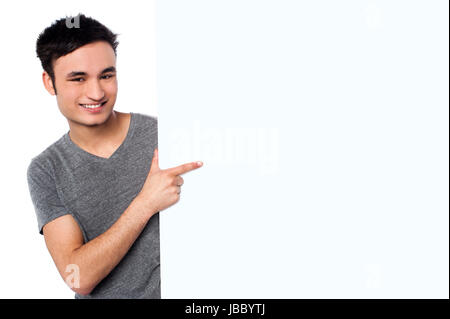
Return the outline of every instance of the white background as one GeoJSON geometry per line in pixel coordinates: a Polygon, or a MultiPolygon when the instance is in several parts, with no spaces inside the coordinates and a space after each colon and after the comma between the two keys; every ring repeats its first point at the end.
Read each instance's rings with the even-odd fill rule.
{"type": "Polygon", "coordinates": [[[38,229],[26,182],[26,168],[30,159],[68,131],[67,122],[41,84],[41,67],[35,55],[35,41],[39,32],[60,16],[81,12],[92,16],[120,34],[118,54],[119,84],[118,110],[159,115],[160,166],[165,168],[193,160],[202,160],[205,166],[186,175],[180,203],[160,213],[162,298],[448,298],[449,249],[448,214],[448,1],[179,1],[167,0],[155,2],[136,2],[133,6],[114,1],[40,2],[17,2],[0,8],[1,55],[2,125],[1,192],[2,196],[0,298],[73,298],[73,293],[60,278],[38,229]]]}
{"type": "Polygon", "coordinates": [[[160,155],[162,166],[172,166],[184,161],[204,160],[204,167],[186,174],[180,204],[162,212],[161,239],[162,287],[164,296],[190,298],[345,298],[448,297],[448,1],[229,1],[165,1],[157,2],[157,79],[160,155]]]}

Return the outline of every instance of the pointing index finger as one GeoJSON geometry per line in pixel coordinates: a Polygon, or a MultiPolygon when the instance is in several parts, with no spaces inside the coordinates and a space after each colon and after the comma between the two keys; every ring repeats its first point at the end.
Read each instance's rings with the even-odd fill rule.
{"type": "Polygon", "coordinates": [[[171,168],[168,169],[169,173],[173,174],[174,175],[180,175],[186,173],[202,166],[203,164],[202,162],[198,161],[199,162],[194,162],[183,164],[179,166],[171,168]]]}

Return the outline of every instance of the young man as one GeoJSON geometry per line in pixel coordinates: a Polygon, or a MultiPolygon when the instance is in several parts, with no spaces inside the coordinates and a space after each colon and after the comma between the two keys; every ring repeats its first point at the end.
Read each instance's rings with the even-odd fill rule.
{"type": "Polygon", "coordinates": [[[40,34],[37,43],[37,54],[43,66],[43,80],[46,91],[55,96],[60,111],[67,120],[70,128],[68,132],[38,155],[32,159],[27,171],[27,176],[30,193],[37,217],[39,233],[44,236],[47,247],[61,276],[75,293],[75,298],[161,298],[160,279],[159,212],[179,201],[183,179],[180,175],[201,166],[202,162],[194,162],[163,170],[159,168],[157,146],[157,118],[139,113],[122,113],[114,110],[117,93],[116,62],[117,36],[97,20],[78,14],[78,26],[69,28],[66,22],[73,17],[57,20],[40,34]]]}

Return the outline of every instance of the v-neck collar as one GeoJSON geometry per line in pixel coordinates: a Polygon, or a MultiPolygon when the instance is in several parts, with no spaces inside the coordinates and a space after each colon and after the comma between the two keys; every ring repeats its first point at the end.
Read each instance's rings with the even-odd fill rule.
{"type": "Polygon", "coordinates": [[[98,156],[88,152],[83,149],[76,144],[72,141],[69,135],[70,130],[63,136],[67,144],[77,152],[82,155],[91,159],[99,161],[111,161],[121,153],[129,143],[134,131],[135,125],[135,114],[132,112],[130,112],[130,121],[126,137],[122,143],[114,152],[111,156],[107,158],[98,156]]]}

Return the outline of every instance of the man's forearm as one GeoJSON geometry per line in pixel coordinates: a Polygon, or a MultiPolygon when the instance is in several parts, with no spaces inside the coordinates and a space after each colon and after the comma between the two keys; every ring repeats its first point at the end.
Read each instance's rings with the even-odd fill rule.
{"type": "Polygon", "coordinates": [[[79,266],[79,279],[80,287],[78,292],[82,294],[87,294],[105,277],[110,273],[125,255],[133,244],[144,228],[148,221],[155,213],[145,208],[138,195],[120,217],[107,231],[73,251],[70,257],[70,263],[79,266]]]}

